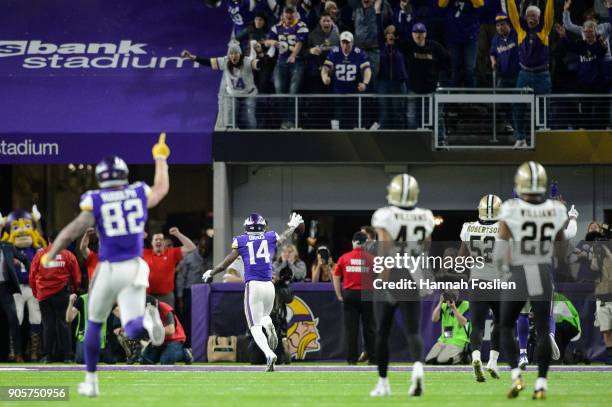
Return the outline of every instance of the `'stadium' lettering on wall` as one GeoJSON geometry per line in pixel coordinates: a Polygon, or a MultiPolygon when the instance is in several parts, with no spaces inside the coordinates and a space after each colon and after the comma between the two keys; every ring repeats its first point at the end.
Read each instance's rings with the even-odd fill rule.
{"type": "Polygon", "coordinates": [[[38,143],[34,142],[30,139],[25,139],[24,141],[17,143],[0,140],[0,155],[11,156],[59,156],[59,143],[50,143],[44,142],[38,143]]]}
{"type": "Polygon", "coordinates": [[[147,48],[148,44],[135,42],[131,40],[121,40],[116,43],[65,43],[59,44],[37,40],[26,41],[19,40],[15,41],[0,41],[0,58],[15,57],[22,57],[21,66],[26,69],[41,69],[45,68],[56,69],[158,69],[191,67],[198,68],[199,64],[175,55],[169,56],[158,56],[159,52],[154,52],[151,56],[147,48]]]}

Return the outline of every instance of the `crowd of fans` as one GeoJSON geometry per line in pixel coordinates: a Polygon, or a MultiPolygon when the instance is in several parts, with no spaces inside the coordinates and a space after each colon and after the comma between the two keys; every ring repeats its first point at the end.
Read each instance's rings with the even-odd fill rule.
{"type": "MultiPolygon", "coordinates": [[[[612,60],[609,41],[611,30],[612,0],[565,1],[553,0],[296,0],[228,0],[228,10],[234,25],[227,58],[198,58],[185,50],[183,56],[224,71],[223,94],[232,96],[222,107],[225,112],[224,124],[229,127],[252,128],[294,128],[296,106],[293,98],[267,98],[256,101],[248,97],[258,94],[332,94],[342,96],[359,93],[384,95],[427,94],[434,92],[438,86],[461,87],[531,87],[536,94],[561,93],[608,94],[612,76],[612,60]]],[[[380,97],[366,106],[362,127],[372,124],[374,129],[416,128],[420,122],[419,98],[410,99],[407,107],[402,99],[380,97]]],[[[321,102],[302,101],[300,127],[320,125],[322,120],[333,127],[357,127],[355,98],[338,97],[322,109],[321,102]]],[[[604,100],[580,99],[564,116],[571,118],[558,126],[581,128],[605,128],[610,118],[609,106],[604,100]]],[[[507,124],[513,128],[518,145],[524,144],[525,132],[520,109],[515,109],[507,124]]]]}
{"type": "MultiPolygon", "coordinates": [[[[6,319],[9,330],[8,360],[19,362],[28,361],[46,363],[57,361],[68,363],[83,363],[85,331],[89,287],[94,280],[98,259],[98,239],[94,228],[85,233],[75,251],[63,250],[49,267],[43,267],[40,262],[41,257],[53,247],[54,233],[48,237],[49,245],[38,251],[31,261],[17,248],[8,242],[0,241],[0,308],[6,319]],[[25,300],[27,305],[28,322],[32,333],[29,341],[23,337],[25,300]],[[26,272],[16,272],[24,266],[26,272]],[[25,284],[20,284],[24,275],[26,279],[25,284]]],[[[177,227],[171,227],[168,234],[155,233],[146,242],[149,247],[144,249],[143,257],[150,270],[147,304],[158,308],[166,333],[164,344],[156,347],[149,344],[143,349],[140,340],[130,340],[122,328],[120,319],[121,311],[116,305],[103,327],[101,360],[106,363],[124,362],[149,364],[153,363],[172,364],[178,362],[191,362],[190,340],[191,334],[191,285],[201,283],[203,274],[211,265],[211,240],[205,233],[194,241],[181,233],[177,227]]]]}

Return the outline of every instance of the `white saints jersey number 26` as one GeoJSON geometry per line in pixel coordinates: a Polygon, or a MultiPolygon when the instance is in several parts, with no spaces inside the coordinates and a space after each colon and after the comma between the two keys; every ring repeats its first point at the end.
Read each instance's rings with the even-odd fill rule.
{"type": "Polygon", "coordinates": [[[533,204],[520,199],[512,199],[503,203],[500,217],[506,224],[512,236],[511,251],[511,264],[515,265],[551,263],[554,247],[553,243],[558,232],[564,228],[568,217],[566,207],[561,202],[549,199],[539,204],[533,204]]]}

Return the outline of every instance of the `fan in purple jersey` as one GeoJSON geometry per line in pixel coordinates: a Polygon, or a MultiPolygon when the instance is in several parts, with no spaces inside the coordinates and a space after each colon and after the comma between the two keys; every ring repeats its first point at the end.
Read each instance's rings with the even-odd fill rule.
{"type": "Polygon", "coordinates": [[[298,226],[303,223],[302,217],[296,213],[291,214],[288,224],[288,228],[279,236],[276,232],[267,230],[267,221],[260,215],[254,212],[244,222],[245,233],[233,238],[232,251],[222,262],[213,269],[206,271],[203,276],[204,282],[209,282],[215,274],[222,272],[240,256],[244,265],[245,294],[244,299],[244,310],[248,325],[253,338],[266,357],[267,363],[266,371],[273,371],[277,357],[274,351],[278,345],[278,338],[270,316],[273,307],[275,296],[275,290],[272,280],[272,263],[276,249],[280,244],[290,237],[298,226]],[[265,327],[266,334],[262,332],[265,327]]]}
{"type": "MultiPolygon", "coordinates": [[[[340,36],[340,47],[333,47],[329,53],[321,69],[321,78],[324,85],[328,86],[332,84],[333,93],[338,94],[349,94],[359,92],[365,92],[371,80],[372,72],[367,55],[359,48],[353,46],[353,35],[347,31],[343,31],[340,36]]],[[[357,107],[353,98],[343,98],[339,97],[335,98],[334,109],[335,120],[332,120],[332,128],[336,129],[340,125],[350,128],[354,127],[353,119],[357,116],[357,107]]]]}
{"type": "Polygon", "coordinates": [[[152,150],[155,161],[155,173],[154,184],[151,188],[142,182],[128,183],[129,170],[125,162],[115,155],[103,159],[96,167],[95,173],[100,189],[86,192],[80,202],[81,213],[61,231],[48,253],[42,257],[41,262],[45,267],[53,267],[58,253],[95,224],[99,237],[99,263],[89,294],[88,318],[85,337],[85,349],[86,379],[78,387],[79,394],[92,397],[99,395],[97,372],[97,365],[100,353],[101,330],[115,303],[120,307],[121,322],[127,336],[131,339],[139,339],[147,332],[153,345],[160,345],[164,339],[164,330],[157,308],[145,305],[149,268],[142,258],[144,228],[147,218],[147,210],[157,205],[169,191],[168,165],[166,161],[171,151],[165,143],[166,134],[162,133],[152,150]]]}

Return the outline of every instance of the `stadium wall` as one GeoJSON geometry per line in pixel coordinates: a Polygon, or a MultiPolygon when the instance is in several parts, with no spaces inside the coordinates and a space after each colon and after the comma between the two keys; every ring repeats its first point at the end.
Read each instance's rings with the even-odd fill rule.
{"type": "MultiPolygon", "coordinates": [[[[289,213],[293,210],[334,210],[338,211],[373,210],[385,204],[386,186],[392,174],[400,172],[408,172],[417,178],[421,189],[419,205],[435,210],[475,210],[478,201],[484,194],[495,193],[504,199],[511,198],[516,165],[391,165],[246,165],[227,165],[227,198],[223,218],[216,220],[231,230],[217,235],[215,248],[217,257],[227,253],[232,236],[242,231],[242,223],[249,213],[256,211],[264,215],[273,229],[283,230],[289,213]]],[[[612,187],[608,186],[612,176],[612,166],[547,166],[549,181],[556,180],[559,184],[559,191],[570,205],[575,204],[580,213],[578,224],[578,238],[584,234],[586,226],[592,219],[604,221],[604,210],[612,208],[612,187]]],[[[220,216],[217,192],[222,182],[215,184],[215,217],[220,216]]],[[[216,180],[221,163],[216,163],[215,174],[216,180]]]]}

